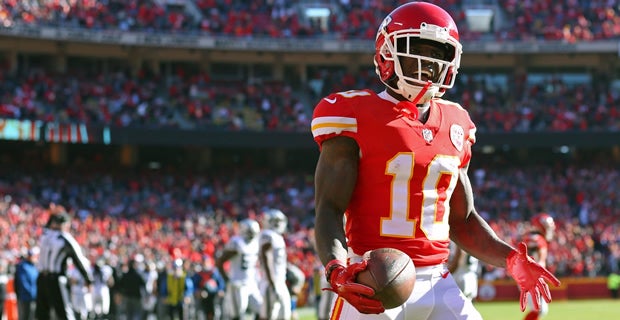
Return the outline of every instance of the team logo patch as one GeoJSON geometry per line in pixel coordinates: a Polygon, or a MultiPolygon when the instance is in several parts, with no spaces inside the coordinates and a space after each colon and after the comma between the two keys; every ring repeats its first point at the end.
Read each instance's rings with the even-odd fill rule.
{"type": "Polygon", "coordinates": [[[423,139],[428,143],[430,143],[433,139],[433,134],[431,130],[429,129],[423,129],[422,132],[423,139]]]}
{"type": "Polygon", "coordinates": [[[460,125],[454,124],[453,124],[450,129],[450,139],[452,143],[459,152],[462,151],[464,142],[464,130],[460,125]]]}

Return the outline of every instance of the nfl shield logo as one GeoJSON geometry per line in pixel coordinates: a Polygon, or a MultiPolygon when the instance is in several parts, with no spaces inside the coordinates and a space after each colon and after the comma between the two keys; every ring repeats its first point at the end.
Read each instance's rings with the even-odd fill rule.
{"type": "Polygon", "coordinates": [[[422,132],[423,139],[428,143],[430,143],[433,139],[433,135],[431,130],[429,129],[423,129],[422,132]]]}

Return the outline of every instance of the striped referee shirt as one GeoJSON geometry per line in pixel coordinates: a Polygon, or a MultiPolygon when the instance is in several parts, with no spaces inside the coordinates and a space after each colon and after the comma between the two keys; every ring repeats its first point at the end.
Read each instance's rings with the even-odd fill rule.
{"type": "Polygon", "coordinates": [[[83,255],[82,250],[75,238],[68,233],[50,229],[45,229],[39,243],[40,251],[39,259],[37,267],[40,273],[44,274],[48,273],[55,274],[66,275],[67,267],[67,261],[70,257],[74,264],[78,269],[84,278],[90,283],[92,283],[92,277],[88,271],[90,268],[90,264],[86,257],[83,255]]]}

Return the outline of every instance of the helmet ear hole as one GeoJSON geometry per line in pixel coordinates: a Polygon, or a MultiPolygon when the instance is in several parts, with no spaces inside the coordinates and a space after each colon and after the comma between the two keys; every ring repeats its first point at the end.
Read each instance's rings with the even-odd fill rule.
{"type": "Polygon", "coordinates": [[[383,69],[381,72],[381,77],[383,81],[388,81],[394,77],[393,64],[392,62],[386,62],[382,65],[384,65],[383,69]]]}
{"type": "Polygon", "coordinates": [[[377,73],[381,80],[385,82],[394,77],[394,65],[393,61],[385,59],[384,56],[377,52],[374,59],[377,73]]]}

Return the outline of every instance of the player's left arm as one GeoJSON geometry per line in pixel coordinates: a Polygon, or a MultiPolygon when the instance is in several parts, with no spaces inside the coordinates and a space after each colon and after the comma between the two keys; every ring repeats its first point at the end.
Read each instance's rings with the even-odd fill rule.
{"type": "Polygon", "coordinates": [[[506,257],[515,249],[507,243],[500,239],[484,219],[479,215],[475,209],[473,192],[469,178],[467,174],[468,166],[459,169],[459,176],[456,187],[450,200],[450,214],[449,218],[450,230],[450,237],[458,246],[482,261],[500,267],[506,267],[506,257]]]}
{"type": "Polygon", "coordinates": [[[316,209],[315,230],[320,237],[316,237],[316,249],[320,259],[324,265],[335,259],[346,262],[347,256],[347,248],[343,217],[356,184],[359,156],[359,147],[354,139],[343,136],[339,136],[324,141],[315,172],[315,205],[316,209]]]}
{"type": "Polygon", "coordinates": [[[520,303],[521,311],[524,311],[527,304],[527,293],[532,295],[535,310],[540,310],[541,298],[548,302],[552,301],[547,281],[558,287],[560,282],[554,275],[527,255],[527,247],[524,242],[520,243],[517,250],[499,238],[486,222],[474,209],[473,193],[470,181],[467,174],[467,165],[459,173],[459,179],[454,193],[450,201],[451,209],[449,220],[451,229],[450,236],[455,243],[468,252],[482,261],[501,267],[507,268],[508,273],[514,278],[520,288],[520,303]]]}

